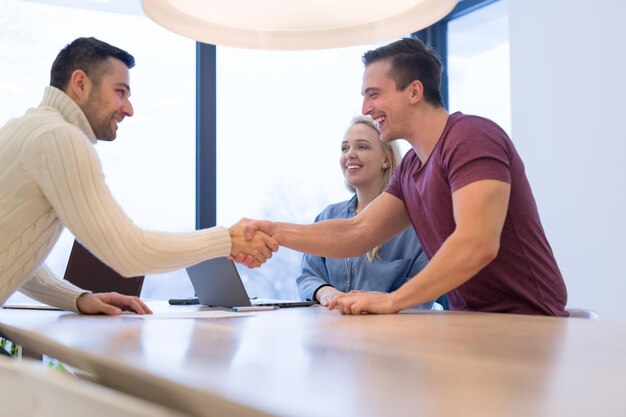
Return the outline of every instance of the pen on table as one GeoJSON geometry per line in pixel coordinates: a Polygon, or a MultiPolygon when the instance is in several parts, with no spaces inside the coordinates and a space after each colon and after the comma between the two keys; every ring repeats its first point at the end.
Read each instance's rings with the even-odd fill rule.
{"type": "Polygon", "coordinates": [[[274,306],[240,306],[238,307],[232,307],[232,311],[235,312],[260,311],[273,310],[278,308],[280,307],[274,306]]]}

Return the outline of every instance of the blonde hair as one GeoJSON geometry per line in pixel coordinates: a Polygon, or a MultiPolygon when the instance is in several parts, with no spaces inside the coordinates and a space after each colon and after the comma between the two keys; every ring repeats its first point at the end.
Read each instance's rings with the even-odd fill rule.
{"type": "MultiPolygon", "coordinates": [[[[401,160],[399,147],[396,142],[383,142],[379,136],[379,141],[389,161],[389,167],[385,169],[380,185],[379,194],[381,194],[387,187],[393,173],[398,166],[401,160]]],[[[358,124],[364,124],[371,127],[379,134],[380,134],[379,128],[377,122],[367,115],[359,115],[352,119],[347,130],[358,124]]],[[[369,261],[372,261],[379,258],[379,252],[382,245],[378,245],[372,249],[366,254],[369,261]]],[[[356,189],[348,183],[346,182],[346,186],[350,192],[356,193],[356,189]]]]}

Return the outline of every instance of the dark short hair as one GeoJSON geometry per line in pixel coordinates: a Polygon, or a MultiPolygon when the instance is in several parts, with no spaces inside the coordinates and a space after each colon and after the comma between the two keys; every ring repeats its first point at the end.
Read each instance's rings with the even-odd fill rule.
{"type": "Polygon", "coordinates": [[[130,69],[135,65],[135,61],[134,57],[125,51],[93,37],[86,38],[82,37],[75,40],[63,48],[56,57],[51,69],[51,74],[50,85],[60,89],[63,91],[69,82],[71,75],[74,71],[79,69],[84,71],[93,82],[98,83],[103,73],[108,69],[108,65],[101,65],[110,57],[116,58],[121,61],[130,69]]]}
{"type": "Polygon", "coordinates": [[[439,57],[434,50],[415,38],[405,38],[364,53],[362,60],[366,67],[370,64],[378,61],[387,60],[391,62],[391,76],[395,82],[397,90],[404,90],[413,80],[418,80],[424,85],[424,96],[426,101],[434,105],[443,107],[443,102],[440,91],[441,77],[443,66],[439,57]]]}

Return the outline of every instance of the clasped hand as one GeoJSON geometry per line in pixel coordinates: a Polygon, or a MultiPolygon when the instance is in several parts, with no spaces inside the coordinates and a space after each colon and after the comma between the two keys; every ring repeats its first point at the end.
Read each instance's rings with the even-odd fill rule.
{"type": "Polygon", "coordinates": [[[232,244],[230,258],[237,262],[245,265],[250,268],[258,267],[272,257],[273,252],[277,251],[279,247],[278,243],[272,237],[273,231],[270,222],[261,222],[243,218],[229,229],[232,244]]]}

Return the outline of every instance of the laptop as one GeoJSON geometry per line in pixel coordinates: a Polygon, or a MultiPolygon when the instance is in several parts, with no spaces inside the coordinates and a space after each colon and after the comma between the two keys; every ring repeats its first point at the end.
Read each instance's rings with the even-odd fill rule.
{"type": "Polygon", "coordinates": [[[64,275],[64,279],[81,288],[95,293],[100,292],[117,292],[121,294],[139,297],[141,292],[144,279],[143,276],[128,278],[123,277],[107,265],[102,262],[80,243],[75,239],[64,275]]]}
{"type": "Polygon", "coordinates": [[[250,298],[244,286],[238,271],[233,261],[227,258],[217,258],[208,260],[187,268],[187,272],[195,291],[200,304],[211,306],[227,307],[256,306],[295,307],[313,305],[314,301],[304,301],[250,298]]]}

